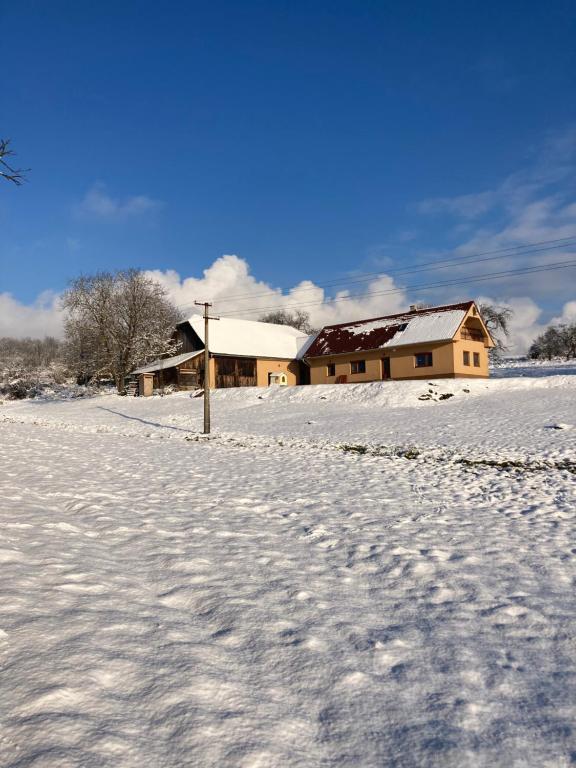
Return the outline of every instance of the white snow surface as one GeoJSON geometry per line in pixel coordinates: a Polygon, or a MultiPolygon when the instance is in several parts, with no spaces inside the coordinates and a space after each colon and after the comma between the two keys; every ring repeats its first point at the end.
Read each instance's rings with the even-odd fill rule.
{"type": "Polygon", "coordinates": [[[143,399],[108,395],[71,401],[24,401],[0,405],[0,668],[0,767],[5,768],[327,768],[333,766],[380,768],[567,768],[575,763],[576,637],[575,431],[550,426],[575,424],[576,377],[568,367],[564,375],[465,380],[215,391],[212,398],[214,434],[201,435],[202,400],[186,393],[143,399]]]}
{"type": "MultiPolygon", "coordinates": [[[[230,318],[222,318],[209,322],[209,341],[210,351],[215,354],[219,354],[288,359],[297,359],[300,355],[301,350],[309,344],[309,336],[294,328],[289,326],[230,318]]],[[[204,317],[199,315],[194,315],[187,320],[204,344],[204,317]]]]}
{"type": "Polygon", "coordinates": [[[452,310],[442,312],[418,315],[408,319],[407,328],[399,332],[383,346],[392,347],[414,344],[421,344],[436,341],[448,340],[453,338],[466,314],[463,310],[452,310]]]}

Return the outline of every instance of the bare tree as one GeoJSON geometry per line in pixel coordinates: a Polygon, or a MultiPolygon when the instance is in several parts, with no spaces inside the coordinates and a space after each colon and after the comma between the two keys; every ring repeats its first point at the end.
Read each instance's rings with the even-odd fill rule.
{"type": "Polygon", "coordinates": [[[108,377],[113,379],[119,392],[124,393],[126,376],[136,367],[153,359],[174,353],[178,346],[173,340],[175,326],[180,318],[176,309],[170,302],[165,291],[161,285],[138,270],[131,269],[114,273],[103,272],[92,276],[83,276],[73,281],[63,296],[62,305],[66,313],[65,327],[68,363],[84,381],[95,378],[108,377]]]}
{"type": "Polygon", "coordinates": [[[25,181],[25,172],[30,169],[22,169],[14,168],[7,159],[15,154],[9,147],[10,143],[10,139],[0,139],[0,177],[12,182],[19,186],[25,181]]]}
{"type": "Polygon", "coordinates": [[[297,329],[308,335],[317,332],[310,324],[310,317],[308,313],[304,311],[298,310],[292,313],[282,310],[278,310],[269,313],[259,318],[260,321],[274,324],[287,325],[297,329]]]}
{"type": "Polygon", "coordinates": [[[494,355],[499,356],[507,350],[506,341],[510,334],[510,322],[513,316],[513,311],[510,307],[499,306],[485,303],[478,306],[479,311],[482,318],[495,343],[495,347],[492,351],[494,355]]]}

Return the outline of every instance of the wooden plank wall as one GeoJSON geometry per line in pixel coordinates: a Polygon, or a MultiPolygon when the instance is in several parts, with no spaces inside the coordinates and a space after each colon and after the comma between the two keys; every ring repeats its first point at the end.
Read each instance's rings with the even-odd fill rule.
{"type": "Polygon", "coordinates": [[[251,386],[257,386],[256,365],[256,360],[252,358],[244,358],[215,356],[216,372],[216,387],[221,388],[251,386]]]}

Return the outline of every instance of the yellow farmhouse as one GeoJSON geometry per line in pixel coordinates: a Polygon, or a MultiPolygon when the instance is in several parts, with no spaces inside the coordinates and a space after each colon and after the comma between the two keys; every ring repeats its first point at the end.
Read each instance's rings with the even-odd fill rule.
{"type": "MultiPolygon", "coordinates": [[[[311,338],[297,329],[288,326],[244,320],[222,318],[210,322],[209,359],[209,376],[210,388],[219,388],[249,386],[267,386],[273,384],[289,386],[308,382],[308,368],[300,359],[311,338]]],[[[132,372],[138,377],[139,395],[151,395],[154,389],[170,385],[178,389],[192,389],[204,387],[204,318],[198,314],[176,326],[175,339],[180,345],[178,355],[157,360],[132,372]]]]}
{"type": "Polygon", "coordinates": [[[310,368],[310,380],[311,384],[355,383],[391,379],[485,377],[489,376],[488,353],[494,342],[482,319],[475,303],[471,302],[426,308],[412,307],[407,313],[324,327],[305,353],[304,359],[310,368]]]}

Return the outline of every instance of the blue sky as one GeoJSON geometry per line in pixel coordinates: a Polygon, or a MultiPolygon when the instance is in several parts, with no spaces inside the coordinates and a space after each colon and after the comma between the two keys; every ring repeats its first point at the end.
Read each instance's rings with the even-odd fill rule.
{"type": "MultiPolygon", "coordinates": [[[[461,253],[576,233],[574,170],[576,139],[576,9],[572,1],[399,3],[361,1],[273,2],[77,2],[20,2],[1,5],[3,87],[0,136],[11,138],[20,164],[32,168],[23,188],[0,185],[0,291],[27,307],[45,290],[59,292],[78,273],[134,266],[198,278],[224,254],[238,254],[259,281],[288,291],[304,279],[322,281],[360,271],[391,270],[459,249],[461,253]]],[[[575,269],[557,275],[488,284],[484,290],[499,300],[530,296],[550,316],[574,298],[575,269]]],[[[452,293],[432,292],[431,300],[452,299],[452,293]]],[[[478,289],[464,287],[458,293],[474,294],[478,289]]]]}

